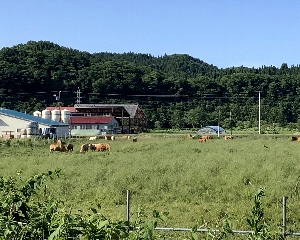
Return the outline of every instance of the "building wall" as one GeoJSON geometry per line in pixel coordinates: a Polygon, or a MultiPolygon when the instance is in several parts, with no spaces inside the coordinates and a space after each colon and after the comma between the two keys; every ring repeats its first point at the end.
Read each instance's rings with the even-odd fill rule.
{"type": "Polygon", "coordinates": [[[71,135],[75,136],[76,135],[90,136],[97,135],[103,135],[115,133],[119,130],[119,124],[117,120],[116,119],[112,119],[112,120],[110,123],[106,124],[75,124],[71,126],[71,135]]]}
{"type": "MultiPolygon", "coordinates": [[[[17,138],[19,135],[20,137],[20,129],[22,129],[26,128],[26,124],[30,122],[29,120],[21,119],[8,116],[0,114],[0,136],[1,138],[3,134],[4,135],[9,132],[3,132],[6,131],[11,131],[15,138],[17,138]]],[[[67,126],[60,126],[56,127],[57,136],[60,137],[68,137],[69,135],[69,127],[67,126]]],[[[47,128],[51,126],[39,123],[39,128],[47,128]]]]}
{"type": "Polygon", "coordinates": [[[59,126],[55,127],[56,129],[56,133],[58,138],[65,138],[70,136],[70,133],[69,126],[59,126]]]}
{"type": "Polygon", "coordinates": [[[20,133],[17,132],[17,129],[26,128],[26,123],[30,122],[25,120],[10,117],[5,115],[1,115],[0,113],[0,132],[1,136],[6,133],[2,132],[5,131],[12,131],[14,136],[16,136],[20,133]]]}

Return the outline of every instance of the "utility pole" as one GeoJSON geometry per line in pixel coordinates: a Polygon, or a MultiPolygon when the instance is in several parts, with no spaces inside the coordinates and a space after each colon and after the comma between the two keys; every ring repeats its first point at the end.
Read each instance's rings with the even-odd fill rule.
{"type": "Polygon", "coordinates": [[[80,94],[81,94],[79,87],[77,91],[76,90],[77,96],[77,98],[76,103],[79,104],[81,103],[81,98],[82,98],[80,94]]]}
{"type": "Polygon", "coordinates": [[[232,137],[232,113],[230,109],[230,128],[231,134],[230,134],[232,137]]]}
{"type": "Polygon", "coordinates": [[[218,138],[220,135],[220,110],[219,110],[218,123],[218,138]]]}
{"type": "Polygon", "coordinates": [[[258,125],[258,130],[260,135],[261,133],[261,95],[259,90],[259,97],[258,95],[259,99],[259,111],[258,116],[259,114],[258,125]]]}
{"type": "Polygon", "coordinates": [[[58,95],[54,94],[53,96],[54,96],[57,102],[57,107],[61,108],[60,107],[60,103],[59,105],[61,91],[59,91],[58,95]]]}

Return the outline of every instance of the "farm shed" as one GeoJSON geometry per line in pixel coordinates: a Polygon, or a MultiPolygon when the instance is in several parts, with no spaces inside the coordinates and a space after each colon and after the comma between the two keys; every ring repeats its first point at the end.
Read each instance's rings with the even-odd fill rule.
{"type": "Polygon", "coordinates": [[[76,115],[78,116],[82,115],[89,116],[114,116],[119,123],[120,127],[120,133],[126,133],[141,132],[147,129],[147,120],[146,116],[142,110],[139,105],[135,104],[75,104],[74,107],[77,111],[76,115]]]}
{"type": "Polygon", "coordinates": [[[42,118],[37,116],[16,111],[2,108],[0,108],[0,130],[3,138],[14,138],[21,137],[21,135],[25,136],[26,134],[23,129],[29,128],[31,130],[31,126],[34,122],[35,127],[37,127],[39,131],[32,134],[28,134],[28,136],[35,135],[39,135],[42,131],[43,128],[50,128],[55,129],[56,135],[58,137],[69,137],[69,124],[67,124],[60,122],[42,118]]]}
{"type": "Polygon", "coordinates": [[[204,127],[200,129],[199,129],[197,133],[201,135],[213,135],[218,134],[219,131],[219,134],[225,134],[226,132],[222,127],[218,126],[206,126],[204,127]]]}
{"type": "Polygon", "coordinates": [[[119,124],[117,120],[116,120],[114,116],[83,116],[79,117],[73,116],[75,117],[71,117],[69,122],[71,127],[71,135],[73,136],[86,135],[100,135],[113,134],[118,133],[119,129],[119,124]]]}

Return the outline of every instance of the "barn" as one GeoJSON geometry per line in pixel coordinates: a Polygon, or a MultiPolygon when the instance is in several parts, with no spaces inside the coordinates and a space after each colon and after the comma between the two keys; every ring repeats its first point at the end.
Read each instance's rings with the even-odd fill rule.
{"type": "Polygon", "coordinates": [[[29,137],[36,136],[40,136],[45,129],[51,129],[54,134],[58,137],[69,137],[69,124],[63,123],[64,122],[54,121],[49,119],[45,119],[38,116],[33,116],[33,115],[20,112],[3,108],[0,108],[0,131],[2,134],[2,138],[6,139],[10,138],[29,137]]]}
{"type": "Polygon", "coordinates": [[[75,104],[74,107],[79,114],[86,114],[91,116],[96,115],[110,116],[114,116],[119,123],[120,127],[120,133],[137,133],[145,131],[147,127],[147,119],[145,114],[141,108],[138,104],[75,104]]]}
{"type": "Polygon", "coordinates": [[[89,131],[93,136],[97,131],[99,135],[106,132],[109,133],[137,133],[145,131],[147,127],[147,120],[146,116],[139,105],[135,104],[75,104],[74,107],[69,107],[59,106],[59,108],[55,107],[47,107],[45,111],[50,111],[51,113],[54,111],[69,111],[69,118],[68,123],[70,123],[72,131],[72,134],[80,135],[81,133],[84,135],[89,135],[89,131]]]}
{"type": "Polygon", "coordinates": [[[74,116],[70,118],[69,123],[71,127],[71,135],[74,136],[86,135],[90,136],[99,135],[114,134],[118,133],[119,129],[119,124],[117,120],[116,120],[114,116],[85,116],[77,117],[79,116],[74,116]]]}
{"type": "Polygon", "coordinates": [[[223,127],[217,126],[206,126],[199,129],[197,133],[200,135],[215,135],[219,133],[220,134],[224,134],[226,133],[225,129],[221,128],[223,127]]]}

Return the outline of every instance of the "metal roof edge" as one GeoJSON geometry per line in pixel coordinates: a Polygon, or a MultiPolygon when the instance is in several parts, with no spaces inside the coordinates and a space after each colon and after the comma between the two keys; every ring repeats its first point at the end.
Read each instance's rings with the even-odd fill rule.
{"type": "Polygon", "coordinates": [[[20,112],[13,110],[2,108],[0,108],[0,113],[4,115],[28,121],[32,121],[32,119],[36,120],[36,122],[47,125],[56,126],[69,126],[69,124],[64,123],[55,121],[48,119],[44,119],[43,118],[39,117],[33,115],[20,112]],[[22,117],[25,115],[31,116],[29,117],[31,118],[22,117]],[[16,114],[21,114],[23,115],[21,116],[17,116],[16,114]],[[49,121],[49,123],[48,123],[44,121],[43,120],[49,121]],[[16,113],[15,116],[14,113],[16,113]],[[42,120],[40,122],[41,118],[42,120]],[[7,111],[9,112],[4,112],[7,111]],[[5,111],[2,111],[3,110],[5,111]]]}

